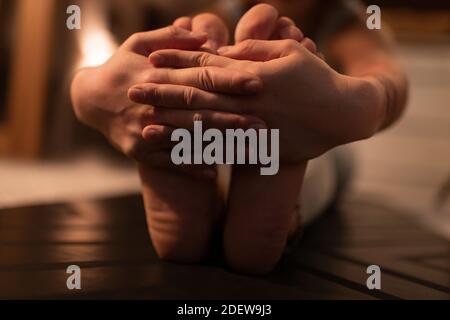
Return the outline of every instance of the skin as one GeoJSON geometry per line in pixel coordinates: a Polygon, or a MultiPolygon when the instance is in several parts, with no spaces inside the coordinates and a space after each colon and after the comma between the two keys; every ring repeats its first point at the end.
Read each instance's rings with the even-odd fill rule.
{"type": "MultiPolygon", "coordinates": [[[[315,48],[309,50],[294,40],[275,41],[244,40],[252,37],[274,39],[273,31],[264,30],[264,26],[276,27],[276,15],[268,11],[265,23],[254,24],[256,29],[249,28],[246,20],[253,22],[251,12],[241,22],[237,30],[238,45],[219,49],[221,57],[207,53],[172,50],[162,50],[151,55],[150,60],[155,66],[163,68],[185,68],[213,66],[226,69],[245,70],[258,76],[264,81],[264,91],[255,97],[231,97],[195,89],[186,89],[183,83],[175,83],[138,85],[135,89],[144,91],[146,99],[139,102],[149,103],[166,108],[182,105],[186,108],[202,108],[214,106],[214,109],[254,115],[264,120],[270,128],[279,128],[281,133],[281,160],[283,164],[278,177],[259,177],[256,168],[246,167],[235,169],[226,221],[224,246],[227,260],[232,267],[239,271],[265,274],[273,268],[283,251],[292,221],[295,202],[306,166],[307,160],[314,158],[339,145],[368,138],[397,119],[403,108],[406,95],[406,81],[401,71],[376,39],[362,41],[368,36],[360,30],[353,35],[355,43],[362,43],[366,56],[357,55],[358,50],[342,48],[343,43],[352,44],[338,36],[331,43],[335,52],[347,74],[338,73],[313,53],[315,48]]],[[[255,17],[263,17],[264,7],[258,6],[255,10],[259,10],[255,17]]]]}
{"type": "Polygon", "coordinates": [[[212,93],[201,89],[192,89],[176,84],[159,84],[149,83],[136,86],[132,89],[144,92],[145,98],[140,103],[147,103],[166,108],[174,108],[181,105],[188,109],[200,109],[209,107],[218,110],[226,110],[239,114],[251,114],[264,120],[270,128],[280,128],[280,136],[281,162],[291,164],[314,158],[339,145],[367,138],[371,136],[380,129],[383,122],[383,90],[376,78],[353,78],[338,73],[296,41],[291,40],[271,41],[247,40],[227,51],[221,51],[222,57],[202,52],[194,52],[175,50],[161,50],[151,55],[150,59],[154,65],[163,68],[183,68],[211,66],[234,70],[245,70],[259,76],[264,81],[264,91],[256,96],[248,97],[234,97],[212,93]],[[251,55],[255,61],[240,60],[251,55]],[[303,92],[306,94],[293,94],[293,92],[303,92]]]}

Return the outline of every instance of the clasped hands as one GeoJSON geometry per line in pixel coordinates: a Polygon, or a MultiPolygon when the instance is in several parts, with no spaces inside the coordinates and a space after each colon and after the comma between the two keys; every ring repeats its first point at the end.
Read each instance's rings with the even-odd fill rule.
{"type": "MultiPolygon", "coordinates": [[[[337,73],[317,55],[315,44],[302,33],[288,17],[279,18],[275,9],[266,5],[259,5],[248,12],[241,20],[236,29],[236,46],[226,46],[229,38],[227,28],[219,18],[210,14],[203,14],[192,18],[179,18],[172,26],[159,30],[134,34],[120,48],[110,61],[101,67],[103,72],[92,72],[97,68],[85,69],[76,76],[81,79],[72,88],[75,111],[82,121],[104,133],[111,143],[131,158],[159,166],[165,166],[170,162],[167,153],[159,150],[171,146],[170,137],[173,128],[192,129],[194,120],[202,120],[205,128],[260,128],[264,127],[280,129],[281,162],[293,163],[314,158],[336,146],[372,136],[382,124],[382,91],[378,83],[371,79],[353,78],[337,73]],[[109,92],[107,96],[95,93],[81,96],[75,93],[81,91],[109,92]],[[110,88],[127,87],[129,102],[120,89],[112,93],[110,88]]],[[[180,170],[196,175],[209,177],[214,175],[210,168],[180,166],[180,170]]]]}
{"type": "MultiPolygon", "coordinates": [[[[303,35],[289,18],[281,18],[277,21],[270,21],[270,16],[256,18],[256,14],[249,12],[241,21],[236,30],[236,46],[221,46],[227,43],[226,29],[216,17],[208,15],[199,16],[203,25],[196,26],[195,21],[183,19],[176,23],[190,30],[197,28],[208,31],[208,40],[204,50],[193,51],[169,49],[155,51],[150,54],[149,61],[159,71],[151,73],[146,82],[133,86],[129,91],[129,98],[137,103],[155,106],[163,113],[170,109],[181,109],[195,112],[191,120],[202,120],[209,126],[221,129],[248,126],[258,128],[266,127],[280,129],[281,137],[280,147],[282,163],[296,163],[314,158],[336,146],[369,137],[376,132],[381,124],[370,120],[380,118],[373,113],[381,113],[381,103],[377,85],[369,80],[351,78],[337,73],[318,56],[314,43],[303,35]],[[191,77],[183,77],[188,70],[192,71],[191,77]],[[223,123],[215,123],[222,116],[223,123]],[[254,39],[284,39],[280,40],[258,40],[254,39]]],[[[157,130],[168,136],[170,129],[156,128],[151,125],[144,129],[144,138],[158,140],[157,130]]]]}

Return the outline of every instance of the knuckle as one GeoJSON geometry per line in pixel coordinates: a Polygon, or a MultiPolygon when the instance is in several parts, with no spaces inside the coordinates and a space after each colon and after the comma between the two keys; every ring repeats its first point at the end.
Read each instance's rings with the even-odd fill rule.
{"type": "Polygon", "coordinates": [[[205,122],[206,114],[203,112],[196,112],[195,114],[194,112],[193,118],[193,122],[205,122]]]}
{"type": "Polygon", "coordinates": [[[252,51],[253,47],[254,48],[256,41],[252,39],[248,39],[244,41],[243,41],[240,46],[241,46],[241,51],[246,52],[252,51]]]}
{"type": "Polygon", "coordinates": [[[192,87],[186,87],[183,93],[183,98],[184,102],[187,107],[193,107],[194,103],[195,95],[195,89],[192,87]]]}
{"type": "Polygon", "coordinates": [[[209,91],[213,89],[214,85],[212,73],[213,71],[212,69],[207,67],[201,70],[198,75],[198,80],[201,87],[209,91]]]}
{"type": "Polygon", "coordinates": [[[154,85],[149,85],[147,89],[147,93],[148,95],[154,103],[160,103],[162,100],[162,95],[161,91],[158,86],[154,85]]]}
{"type": "Polygon", "coordinates": [[[208,65],[210,60],[210,55],[207,53],[200,53],[196,55],[194,63],[199,66],[204,67],[208,65]]]}

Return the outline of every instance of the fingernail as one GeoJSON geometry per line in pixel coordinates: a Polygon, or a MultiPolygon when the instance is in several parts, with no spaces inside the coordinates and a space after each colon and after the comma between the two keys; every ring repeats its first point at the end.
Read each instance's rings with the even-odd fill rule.
{"type": "Polygon", "coordinates": [[[154,136],[158,134],[158,131],[151,127],[148,127],[144,128],[142,135],[145,140],[151,140],[153,137],[154,136]]]}
{"type": "Polygon", "coordinates": [[[251,80],[246,82],[244,86],[246,90],[246,91],[253,92],[257,92],[261,90],[262,88],[262,82],[259,80],[253,79],[251,80]]]}
{"type": "Polygon", "coordinates": [[[145,91],[140,88],[133,88],[129,90],[129,98],[132,100],[139,102],[141,102],[145,100],[145,91]]]}
{"type": "Polygon", "coordinates": [[[230,52],[231,46],[224,46],[220,48],[216,51],[221,55],[226,54],[229,50],[230,52]]]}

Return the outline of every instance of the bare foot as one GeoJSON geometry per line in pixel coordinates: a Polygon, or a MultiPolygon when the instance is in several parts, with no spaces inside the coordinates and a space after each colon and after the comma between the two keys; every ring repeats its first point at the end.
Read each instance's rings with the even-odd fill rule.
{"type": "Polygon", "coordinates": [[[225,255],[228,263],[235,270],[247,273],[266,273],[272,270],[280,258],[285,248],[287,239],[296,221],[295,216],[298,199],[306,167],[306,163],[298,165],[282,165],[278,174],[274,176],[261,176],[258,168],[247,166],[243,167],[235,166],[233,174],[229,200],[229,208],[226,218],[224,240],[225,255]]]}
{"type": "MultiPolygon", "coordinates": [[[[296,218],[298,199],[306,167],[306,163],[298,165],[283,165],[276,176],[261,176],[259,168],[234,166],[231,187],[228,200],[229,206],[225,227],[224,244],[226,258],[230,266],[238,271],[249,273],[265,273],[271,271],[281,256],[285,247],[288,236],[299,225],[296,218]]],[[[249,39],[293,39],[299,41],[303,40],[303,35],[292,20],[285,17],[279,17],[278,11],[272,6],[265,4],[259,4],[248,11],[241,19],[236,29],[235,37],[236,43],[249,39]]]]}
{"type": "Polygon", "coordinates": [[[215,179],[199,179],[173,170],[148,167],[141,165],[139,169],[143,187],[143,195],[146,209],[147,221],[153,244],[158,255],[163,259],[176,262],[193,263],[202,260],[208,252],[211,234],[218,217],[218,204],[215,179]]]}

